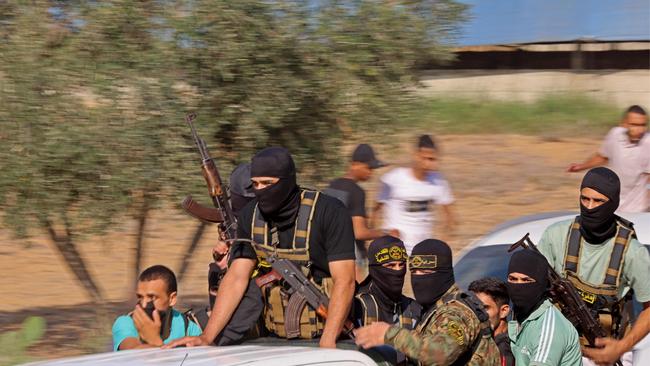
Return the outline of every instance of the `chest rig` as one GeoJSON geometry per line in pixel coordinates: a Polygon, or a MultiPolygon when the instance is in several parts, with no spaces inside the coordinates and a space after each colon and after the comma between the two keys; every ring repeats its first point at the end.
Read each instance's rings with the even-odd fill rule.
{"type": "MultiPolygon", "coordinates": [[[[269,223],[265,221],[258,207],[255,208],[251,226],[251,236],[258,260],[258,265],[254,273],[254,277],[259,277],[271,271],[271,266],[266,260],[271,252],[275,258],[281,258],[289,260],[298,266],[311,281],[328,296],[331,282],[328,278],[323,279],[321,284],[317,284],[314,280],[310,270],[311,263],[309,249],[314,209],[320,193],[312,190],[302,190],[299,209],[296,217],[293,238],[290,248],[279,248],[280,241],[277,227],[270,227],[269,223]]],[[[290,339],[295,338],[312,339],[321,335],[324,324],[324,320],[299,296],[289,294],[282,280],[266,282],[257,282],[261,289],[265,300],[265,305],[263,314],[265,327],[270,332],[280,337],[290,339]]]]}
{"type": "Polygon", "coordinates": [[[625,304],[629,296],[619,299],[618,294],[621,283],[621,277],[625,256],[631,239],[636,237],[632,223],[619,218],[617,222],[617,229],[612,250],[606,271],[602,283],[596,285],[587,283],[579,278],[579,261],[583,243],[582,236],[580,232],[580,221],[578,216],[574,220],[569,231],[567,248],[564,260],[564,275],[576,288],[584,301],[592,311],[593,316],[599,319],[606,332],[615,337],[620,337],[628,324],[624,324],[630,321],[624,312],[625,304]]]}
{"type": "Polygon", "coordinates": [[[455,366],[467,365],[478,350],[481,340],[493,337],[493,332],[489,321],[489,317],[482,303],[475,295],[462,292],[461,290],[455,289],[444,294],[429,311],[424,314],[420,322],[416,327],[416,331],[422,334],[440,307],[454,301],[459,302],[469,308],[477,317],[480,323],[480,330],[479,334],[476,338],[469,346],[465,352],[460,355],[452,365],[455,366]]]}
{"type": "MultiPolygon", "coordinates": [[[[367,292],[361,292],[354,297],[360,302],[363,309],[363,326],[368,325],[375,322],[380,321],[379,316],[379,304],[373,295],[367,292]]],[[[393,314],[398,314],[398,325],[403,328],[411,330],[415,329],[415,325],[419,315],[413,313],[410,306],[409,301],[406,297],[402,297],[401,301],[395,304],[397,308],[393,309],[393,314]]],[[[392,322],[392,319],[386,322],[392,322]]]]}

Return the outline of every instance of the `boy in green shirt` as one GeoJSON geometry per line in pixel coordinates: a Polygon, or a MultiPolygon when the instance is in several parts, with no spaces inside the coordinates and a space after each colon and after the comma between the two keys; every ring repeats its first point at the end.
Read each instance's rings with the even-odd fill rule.
{"type": "Polygon", "coordinates": [[[541,255],[529,250],[523,250],[514,253],[509,264],[507,285],[509,294],[514,307],[514,319],[508,323],[508,333],[511,340],[511,347],[517,365],[544,366],[581,366],[582,362],[578,333],[571,323],[552,304],[548,299],[547,292],[549,286],[547,274],[547,260],[541,255]]]}

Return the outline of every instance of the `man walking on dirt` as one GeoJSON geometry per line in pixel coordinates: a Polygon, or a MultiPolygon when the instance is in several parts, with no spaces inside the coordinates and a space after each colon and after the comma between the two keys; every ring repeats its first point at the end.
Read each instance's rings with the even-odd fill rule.
{"type": "Polygon", "coordinates": [[[366,197],[364,189],[359,186],[358,182],[364,182],[369,180],[372,176],[374,170],[385,166],[385,164],[376,158],[375,154],[371,146],[367,144],[359,144],[353,152],[351,162],[346,173],[343,177],[336,179],[331,182],[329,188],[324,193],[337,197],[345,204],[352,219],[354,233],[356,241],[355,254],[356,279],[358,283],[364,280],[368,263],[368,258],[366,241],[376,239],[386,235],[385,231],[368,228],[366,209],[366,197]]]}
{"type": "MultiPolygon", "coordinates": [[[[375,210],[375,218],[379,210],[383,208],[383,228],[402,239],[409,254],[416,244],[432,236],[432,228],[434,220],[433,205],[441,205],[445,220],[444,234],[449,234],[454,227],[454,217],[451,206],[454,200],[449,184],[438,170],[439,151],[432,138],[428,135],[421,135],[418,140],[418,144],[414,153],[412,166],[395,168],[381,177],[381,187],[375,210]]],[[[438,233],[437,237],[445,237],[438,233]]]]}
{"type": "Polygon", "coordinates": [[[650,137],[647,133],[648,129],[648,119],[646,111],[638,105],[627,108],[620,126],[615,127],[610,130],[598,152],[586,161],[582,163],[573,163],[567,168],[567,172],[577,172],[606,164],[619,176],[621,183],[620,201],[619,212],[646,212],[650,210],[650,191],[648,186],[650,182],[650,137]]]}

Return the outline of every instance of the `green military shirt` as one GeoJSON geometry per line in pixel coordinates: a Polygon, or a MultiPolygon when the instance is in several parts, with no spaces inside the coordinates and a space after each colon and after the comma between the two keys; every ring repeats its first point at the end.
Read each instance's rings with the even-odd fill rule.
{"type": "Polygon", "coordinates": [[[554,306],[548,299],[520,324],[515,320],[508,322],[508,334],[511,340],[511,349],[517,365],[544,366],[565,366],[582,365],[582,360],[578,333],[571,323],[554,306]]]}
{"type": "MultiPolygon", "coordinates": [[[[390,327],[386,333],[385,338],[385,343],[392,346],[397,350],[418,361],[423,365],[452,365],[459,357],[472,348],[476,339],[481,336],[481,324],[475,313],[466,305],[460,301],[454,300],[445,303],[440,300],[434,305],[435,309],[430,316],[425,316],[416,330],[408,330],[395,325],[390,327]]],[[[478,346],[467,365],[500,366],[500,353],[492,337],[480,339],[478,346]]],[[[443,297],[457,293],[459,289],[453,286],[443,297]]]]}
{"type": "MultiPolygon", "coordinates": [[[[635,239],[631,239],[625,255],[618,294],[618,299],[622,298],[632,287],[639,302],[645,302],[650,301],[650,283],[647,279],[648,270],[650,266],[650,256],[646,248],[635,239]]],[[[587,242],[583,239],[583,243],[580,255],[577,274],[582,281],[593,286],[602,286],[614,244],[614,237],[603,244],[594,245],[587,242]]],[[[573,220],[566,220],[554,224],[548,227],[543,234],[537,247],[558,273],[564,273],[565,254],[567,249],[569,232],[573,220]]]]}

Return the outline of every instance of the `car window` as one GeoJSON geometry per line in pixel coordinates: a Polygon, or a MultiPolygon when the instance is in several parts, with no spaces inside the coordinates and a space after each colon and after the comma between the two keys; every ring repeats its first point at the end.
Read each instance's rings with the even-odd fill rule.
{"type": "Polygon", "coordinates": [[[462,289],[466,290],[471,282],[478,279],[486,277],[496,277],[504,281],[507,277],[507,269],[511,254],[507,251],[511,244],[505,244],[503,245],[494,245],[474,248],[464,256],[455,264],[454,269],[456,281],[462,289]]]}

